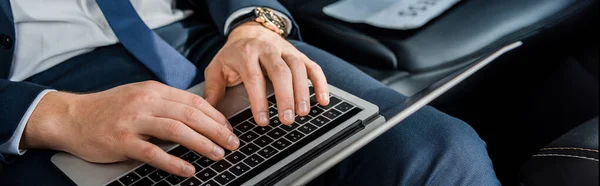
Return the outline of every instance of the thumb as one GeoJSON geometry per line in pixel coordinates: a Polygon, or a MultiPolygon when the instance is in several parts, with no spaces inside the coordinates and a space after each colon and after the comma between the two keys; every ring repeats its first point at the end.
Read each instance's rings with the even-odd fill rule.
{"type": "Polygon", "coordinates": [[[208,66],[205,72],[205,80],[204,97],[207,102],[213,106],[217,106],[215,105],[221,100],[225,93],[226,87],[226,80],[223,73],[220,69],[221,68],[213,68],[212,69],[210,65],[208,66]]]}

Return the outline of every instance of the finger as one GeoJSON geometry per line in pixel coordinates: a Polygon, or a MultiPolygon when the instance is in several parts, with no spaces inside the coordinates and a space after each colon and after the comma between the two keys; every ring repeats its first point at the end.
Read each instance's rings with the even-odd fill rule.
{"type": "Polygon", "coordinates": [[[316,97],[319,104],[324,106],[329,104],[329,89],[327,81],[325,76],[321,68],[318,64],[311,60],[306,57],[304,60],[303,60],[307,69],[308,77],[311,81],[315,90],[316,97]]]}
{"type": "Polygon", "coordinates": [[[169,141],[180,144],[200,154],[213,160],[219,160],[223,158],[224,154],[224,150],[209,139],[193,130],[189,127],[182,123],[173,119],[156,117],[148,117],[140,120],[141,121],[147,123],[141,127],[139,132],[142,134],[155,137],[162,140],[169,141]]]}
{"type": "Polygon", "coordinates": [[[282,57],[289,67],[290,67],[292,75],[293,83],[294,96],[296,108],[296,113],[301,116],[306,116],[309,112],[310,108],[309,104],[309,97],[308,80],[307,75],[306,68],[303,61],[299,58],[291,54],[284,54],[282,57]]]}
{"type": "Polygon", "coordinates": [[[266,97],[266,85],[265,78],[262,72],[260,65],[258,61],[258,57],[251,57],[245,66],[240,67],[237,72],[241,72],[241,77],[244,83],[244,86],[247,91],[250,100],[251,108],[254,118],[257,124],[261,126],[265,126],[269,124],[268,103],[266,97]]]}
{"type": "Polygon", "coordinates": [[[159,86],[158,88],[154,88],[160,95],[162,99],[169,101],[175,102],[186,105],[191,106],[197,109],[201,112],[208,116],[213,120],[230,129],[233,130],[230,124],[225,116],[220,112],[214,108],[211,104],[201,97],[195,94],[182,90],[174,88],[167,86],[159,86]]]}
{"type": "Polygon", "coordinates": [[[206,68],[205,73],[205,79],[204,96],[207,102],[214,106],[221,100],[225,93],[226,87],[226,80],[222,72],[220,67],[220,63],[211,62],[211,64],[206,68]]]}
{"type": "MultiPolygon", "coordinates": [[[[159,129],[166,132],[170,140],[183,144],[183,142],[177,141],[177,135],[183,135],[191,137],[196,137],[201,136],[204,138],[208,138],[221,146],[230,150],[234,150],[238,148],[239,144],[239,139],[228,128],[213,120],[202,112],[193,107],[186,105],[168,101],[164,101],[156,105],[159,109],[153,113],[155,117],[168,118],[179,123],[165,121],[159,129]],[[176,125],[181,124],[182,126],[176,125]]],[[[201,145],[198,148],[190,147],[194,150],[198,150],[199,153],[206,152],[217,152],[211,144],[207,149],[200,149],[201,145]]],[[[190,140],[183,137],[182,141],[190,140]]],[[[195,140],[191,140],[192,142],[196,142],[195,140]]]]}
{"type": "Polygon", "coordinates": [[[127,140],[125,145],[127,156],[132,159],[138,160],[145,163],[157,168],[178,176],[189,177],[193,176],[195,169],[190,163],[167,153],[157,146],[149,142],[137,139],[133,140],[127,140]]]}
{"type": "Polygon", "coordinates": [[[294,91],[293,87],[292,74],[290,68],[281,57],[281,55],[277,53],[272,53],[270,54],[266,54],[260,57],[260,61],[261,65],[265,68],[270,79],[273,84],[278,109],[279,113],[279,117],[280,121],[284,124],[293,124],[295,115],[294,108],[294,91]]]}

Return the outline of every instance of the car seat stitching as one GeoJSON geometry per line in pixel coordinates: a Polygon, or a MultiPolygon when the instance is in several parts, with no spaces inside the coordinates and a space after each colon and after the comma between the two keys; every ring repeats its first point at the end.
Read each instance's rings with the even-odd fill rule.
{"type": "Polygon", "coordinates": [[[564,154],[537,154],[532,156],[533,157],[564,157],[577,158],[589,160],[595,161],[599,161],[598,159],[581,156],[577,156],[564,154]]]}
{"type": "Polygon", "coordinates": [[[541,151],[548,150],[579,150],[583,151],[598,152],[598,150],[582,148],[570,147],[550,147],[548,148],[544,148],[540,149],[541,151]]]}

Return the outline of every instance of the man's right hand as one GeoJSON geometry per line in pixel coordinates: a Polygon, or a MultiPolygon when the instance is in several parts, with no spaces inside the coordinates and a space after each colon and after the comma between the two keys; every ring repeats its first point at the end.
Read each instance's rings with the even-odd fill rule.
{"type": "Polygon", "coordinates": [[[104,91],[90,94],[73,94],[61,92],[52,92],[47,94],[38,105],[31,116],[28,122],[20,144],[20,149],[41,148],[59,150],[67,152],[91,162],[104,163],[123,161],[129,159],[138,160],[176,175],[188,177],[193,175],[195,169],[190,163],[167,153],[155,145],[147,141],[151,137],[180,144],[200,154],[213,160],[223,159],[224,153],[223,147],[232,151],[239,147],[239,139],[233,134],[231,126],[223,115],[199,96],[152,81],[138,83],[128,84],[104,91]]]}

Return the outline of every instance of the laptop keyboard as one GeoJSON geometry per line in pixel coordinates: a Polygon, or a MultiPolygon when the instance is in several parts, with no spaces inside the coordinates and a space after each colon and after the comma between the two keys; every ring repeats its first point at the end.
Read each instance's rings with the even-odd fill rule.
{"type": "Polygon", "coordinates": [[[322,135],[363,110],[332,95],[328,106],[322,106],[317,103],[314,93],[314,89],[310,87],[311,96],[310,100],[311,108],[309,115],[305,116],[296,116],[295,122],[291,125],[282,125],[278,118],[274,94],[268,98],[270,106],[269,110],[271,118],[269,126],[261,127],[256,124],[249,108],[229,119],[234,128],[234,132],[240,139],[240,148],[234,151],[225,150],[225,159],[216,162],[200,155],[182,146],[172,149],[167,153],[180,157],[195,166],[196,170],[195,176],[188,178],[173,175],[145,164],[132,171],[107,185],[114,186],[132,185],[137,186],[165,186],[169,185],[194,186],[240,185],[289,155],[322,135]]]}

